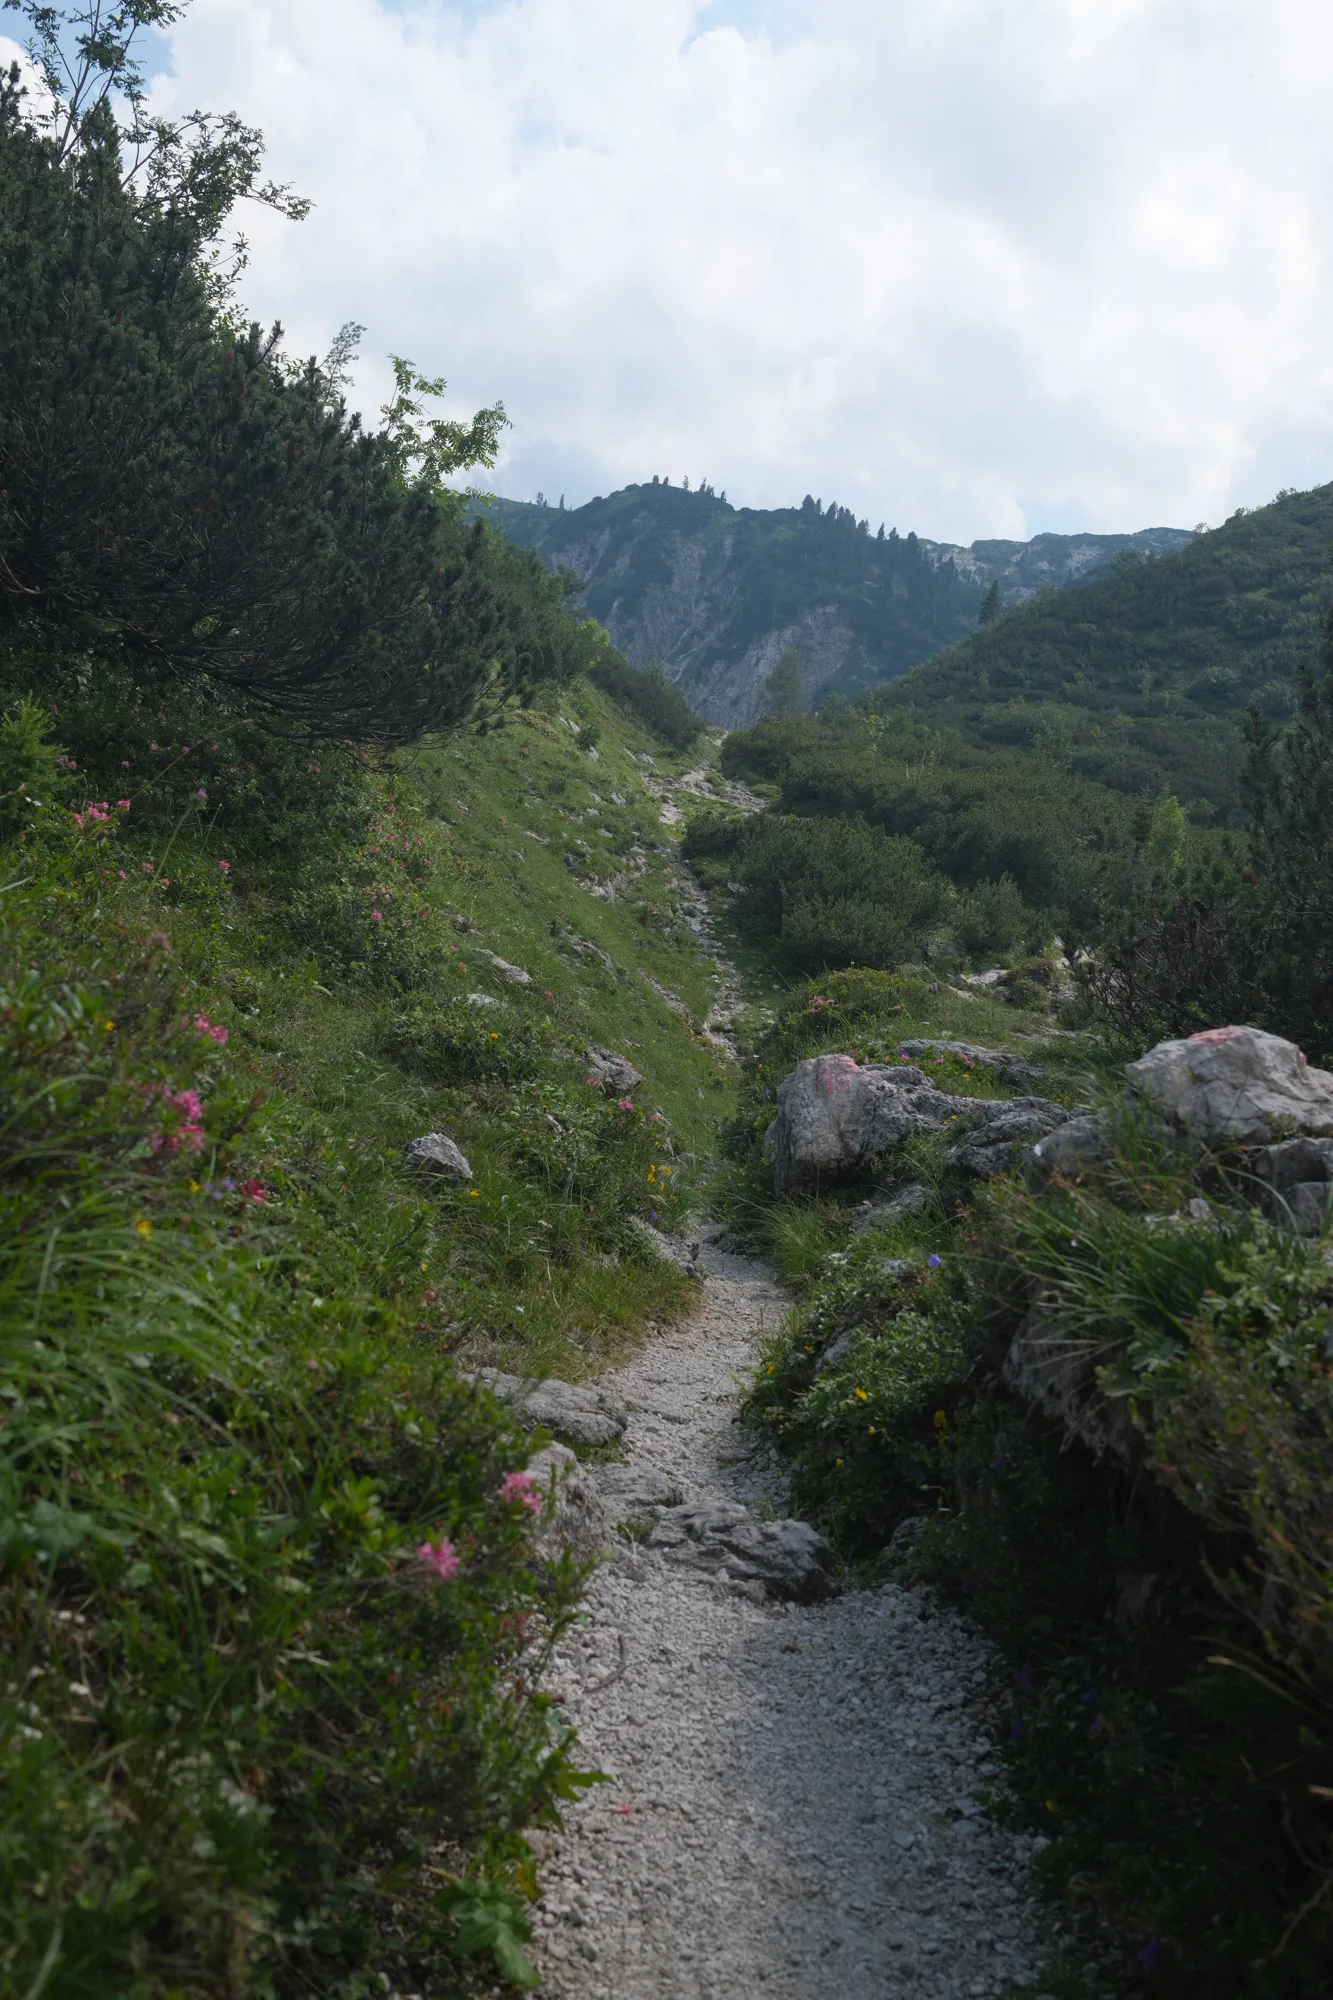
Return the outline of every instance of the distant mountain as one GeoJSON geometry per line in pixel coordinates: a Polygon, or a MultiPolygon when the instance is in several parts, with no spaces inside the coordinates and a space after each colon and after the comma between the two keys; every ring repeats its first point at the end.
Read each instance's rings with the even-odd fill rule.
{"type": "Polygon", "coordinates": [[[834,689],[852,697],[903,672],[974,630],[985,589],[997,577],[1006,604],[1029,598],[1042,584],[1077,585],[1106,570],[1123,549],[1154,555],[1189,542],[1189,531],[1153,528],[1133,535],[1041,535],[1029,542],[985,541],[963,548],[881,529],[876,535],[848,509],[807,498],[799,509],[736,509],[706,486],[694,491],[656,481],[631,486],[574,510],[506,500],[494,501],[487,516],[514,540],[537,549],[552,568],[568,566],[587,586],[582,601],[636,666],[659,661],[699,714],[732,727],[755,720],[765,682],[785,645],[794,644],[802,658],[807,694],[814,700],[834,689]]]}
{"type": "Polygon", "coordinates": [[[1251,702],[1276,721],[1292,713],[1297,663],[1314,655],[1333,592],[1328,563],[1333,534],[1333,484],[1283,495],[1267,506],[1239,512],[1218,529],[1198,533],[1183,547],[1149,562],[1118,554],[1110,571],[1075,592],[1041,592],[896,681],[882,699],[886,707],[908,706],[936,725],[956,729],[976,745],[1034,745],[1076,772],[1132,793],[1155,794],[1165,783],[1201,821],[1234,822],[1238,812],[1237,778],[1243,755],[1241,723],[1251,702]]]}

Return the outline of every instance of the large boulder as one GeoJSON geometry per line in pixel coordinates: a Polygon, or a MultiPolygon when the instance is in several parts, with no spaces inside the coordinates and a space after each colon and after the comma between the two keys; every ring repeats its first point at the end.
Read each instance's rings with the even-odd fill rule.
{"type": "Polygon", "coordinates": [[[771,1163],[775,1192],[790,1195],[817,1183],[834,1183],[863,1173],[876,1158],[923,1132],[952,1129],[960,1138],[947,1157],[957,1171],[979,1177],[1004,1171],[1011,1163],[1015,1143],[1045,1134],[1069,1116],[1064,1107],[1040,1098],[984,1100],[938,1091],[917,1065],[862,1066],[845,1054],[811,1057],[797,1065],[778,1089],[778,1113],[765,1135],[764,1152],[771,1163]]]}
{"type": "Polygon", "coordinates": [[[1164,1041],[1125,1069],[1128,1092],[1169,1123],[1183,1128],[1202,1144],[1211,1147],[1263,1145],[1288,1136],[1333,1136],[1333,1075],[1310,1067],[1296,1044],[1247,1025],[1209,1029],[1185,1039],[1164,1041]]]}
{"type": "Polygon", "coordinates": [[[749,1516],[743,1506],[733,1503],[702,1503],[673,1508],[663,1513],[648,1542],[669,1562],[719,1580],[751,1588],[756,1595],[806,1602],[815,1602],[829,1594],[833,1586],[833,1558],[826,1540],[807,1524],[791,1519],[764,1521],[749,1516]]]}
{"type": "Polygon", "coordinates": [[[542,1426],[577,1445],[600,1446],[618,1442],[628,1426],[628,1413],[624,1406],[595,1385],[573,1385],[552,1377],[542,1380],[521,1377],[491,1368],[482,1368],[472,1376],[512,1410],[519,1422],[527,1429],[542,1426]]]}
{"type": "Polygon", "coordinates": [[[778,1113],[765,1135],[764,1152],[771,1163],[775,1190],[780,1194],[794,1194],[813,1184],[848,1179],[866,1168],[874,1158],[914,1136],[975,1113],[976,1101],[937,1091],[921,1069],[908,1064],[896,1067],[862,1066],[845,1054],[830,1054],[804,1060],[785,1078],[778,1091],[778,1113]]]}

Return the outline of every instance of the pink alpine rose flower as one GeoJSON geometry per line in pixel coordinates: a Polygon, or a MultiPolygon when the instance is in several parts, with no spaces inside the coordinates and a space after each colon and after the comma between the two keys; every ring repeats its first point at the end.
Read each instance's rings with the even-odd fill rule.
{"type": "Polygon", "coordinates": [[[533,1475],[526,1471],[515,1471],[506,1475],[497,1491],[497,1497],[506,1502],[516,1502],[534,1513],[540,1513],[543,1508],[543,1500],[533,1475]]]}
{"type": "Polygon", "coordinates": [[[450,1580],[460,1567],[460,1560],[448,1538],[442,1535],[436,1547],[428,1541],[418,1546],[415,1552],[419,1560],[432,1570],[440,1581],[450,1580]]]}

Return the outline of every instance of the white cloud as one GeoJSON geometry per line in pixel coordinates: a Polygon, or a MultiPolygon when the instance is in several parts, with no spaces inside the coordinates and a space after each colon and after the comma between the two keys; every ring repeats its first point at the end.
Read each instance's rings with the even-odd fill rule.
{"type": "Polygon", "coordinates": [[[810,490],[902,528],[959,539],[1079,524],[1103,528],[1213,520],[1276,489],[1333,477],[1331,13],[1317,0],[646,0],[504,0],[388,6],[373,0],[198,0],[170,38],[175,72],[156,86],[163,107],[235,108],[268,133],[271,167],[318,203],[299,228],[256,214],[244,292],[253,311],[283,320],[297,351],[320,350],[345,318],[369,323],[358,389],[368,409],[383,397],[391,348],[448,377],[461,405],[505,399],[514,422],[498,489],[579,499],[656,471],[709,479],[739,502],[786,505],[810,490]]]}

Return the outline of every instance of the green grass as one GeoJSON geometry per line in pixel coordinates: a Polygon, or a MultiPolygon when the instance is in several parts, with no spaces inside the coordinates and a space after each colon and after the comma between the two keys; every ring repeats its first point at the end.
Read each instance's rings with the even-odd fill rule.
{"type": "Polygon", "coordinates": [[[458,1380],[460,1360],[575,1376],[597,1370],[697,1296],[642,1225],[688,1214],[714,1119],[732,1100],[735,1073],[697,1033],[717,976],[673,911],[672,852],[631,750],[649,747],[599,696],[573,697],[598,725],[595,764],[555,713],[409,758],[396,774],[333,748],[309,754],[249,724],[242,756],[218,719],[67,695],[53,682],[73,774],[39,740],[49,708],[22,712],[6,740],[26,800],[1,854],[0,1171],[12,1221],[0,1262],[0,1597],[10,1664],[0,1688],[0,1988],[60,2000],[124,1991],[144,2000],[425,1989],[452,1997],[486,1987],[515,1957],[535,1876],[522,1828],[553,1824],[579,1782],[571,1739],[530,1678],[577,1604],[578,1571],[535,1551],[532,1513],[497,1493],[531,1448],[496,1405],[458,1380]],[[472,1164],[466,1182],[409,1173],[406,1141],[436,1128],[451,1132],[472,1164]],[[606,834],[576,868],[509,828],[596,830],[563,814],[592,807],[606,834]],[[624,1100],[587,1082],[587,1042],[627,1053],[646,1077],[624,1100]],[[590,893],[636,845],[645,863],[613,904],[590,893]],[[460,1559],[456,1575],[433,1580],[414,1552],[446,1535],[460,1559]],[[129,807],[74,821],[129,766],[129,807]],[[484,948],[529,970],[527,986],[505,982],[484,948]]]}

